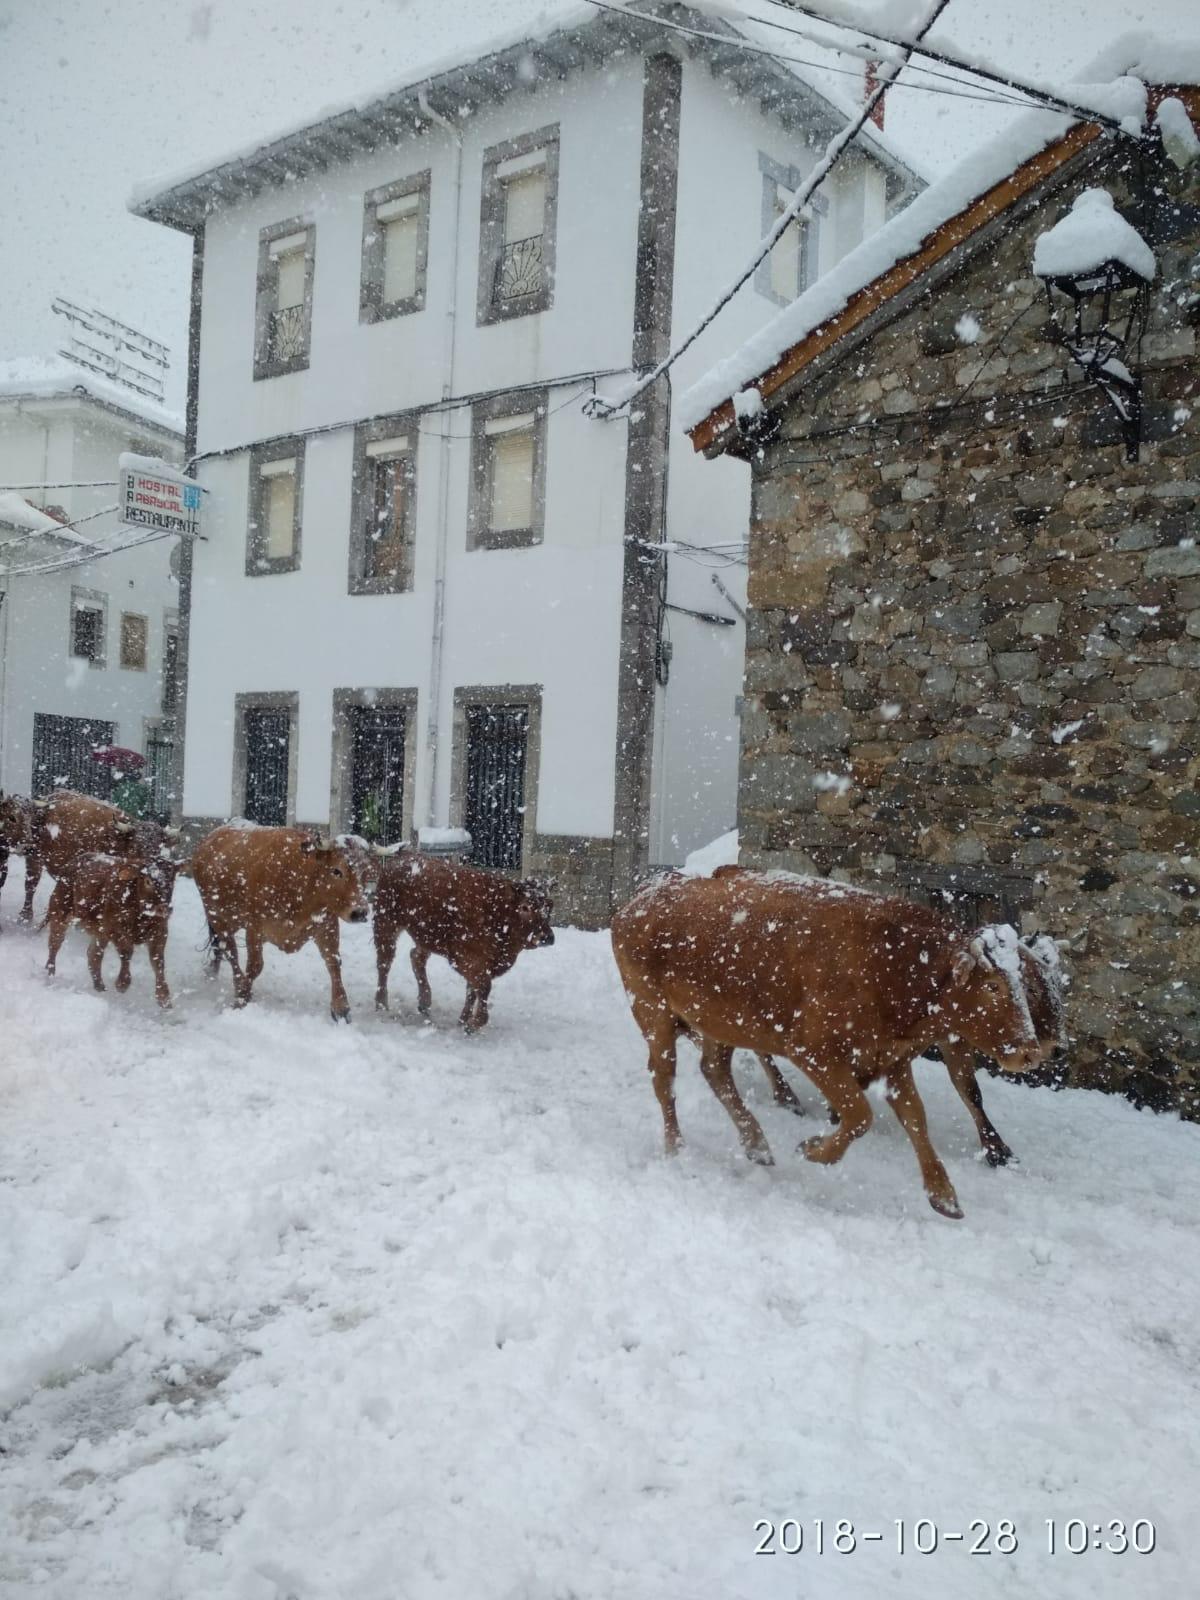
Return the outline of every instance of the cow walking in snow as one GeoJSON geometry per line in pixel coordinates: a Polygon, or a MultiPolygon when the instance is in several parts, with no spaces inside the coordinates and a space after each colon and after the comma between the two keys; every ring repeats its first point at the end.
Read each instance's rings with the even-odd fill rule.
{"type": "Polygon", "coordinates": [[[872,1112],[862,1088],[875,1077],[886,1079],[889,1101],[914,1146],[929,1203],[944,1216],[962,1216],[953,1186],[929,1139],[924,1110],[913,1079],[912,1060],[930,1046],[949,1039],[1015,1073],[1030,1070],[1052,1053],[1056,1040],[1039,1036],[1029,996],[1042,993],[1042,965],[1006,924],[967,933],[933,910],[829,881],[739,870],[704,879],[670,876],[648,886],[614,916],[613,950],[636,1020],[646,1040],[668,1154],[682,1143],[674,1101],[677,1038],[689,1033],[702,1041],[702,1073],[735,1124],[748,1158],[770,1165],[772,1158],[761,1128],[738,1094],[732,1073],[732,1050],[739,1047],[792,1060],[821,1090],[838,1119],[834,1130],[805,1142],[803,1152],[813,1162],[836,1163],[871,1124],[872,1112]]]}
{"type": "Polygon", "coordinates": [[[31,921],[34,896],[43,871],[57,880],[69,869],[77,857],[86,854],[134,855],[146,862],[158,860],[178,836],[177,831],[150,821],[133,821],[114,805],[70,790],[56,789],[49,797],[30,802],[28,831],[25,846],[26,870],[25,897],[21,919],[31,921]]]}
{"type": "Polygon", "coordinates": [[[350,1021],[350,1008],[341,973],[339,921],[362,923],[368,919],[368,904],[346,852],[309,829],[230,824],[215,829],[197,845],[189,866],[205,910],[210,935],[210,975],[216,976],[222,956],[229,961],[234,977],[235,1005],[248,1004],[254,983],[263,969],[265,943],[293,954],[312,938],[324,960],[331,982],[331,1014],[335,1020],[350,1021]],[[247,966],[241,967],[236,938],[244,930],[247,966]]]}
{"type": "Polygon", "coordinates": [[[468,985],[460,1026],[470,1034],[486,1025],[491,984],[512,967],[521,951],[554,944],[549,891],[533,881],[514,882],[500,875],[404,850],[386,860],[375,889],[374,935],[378,968],[377,1008],[388,1008],[388,980],[400,931],[409,933],[413,941],[411,963],[418,987],[418,1009],[423,1016],[429,1013],[432,998],[427,975],[429,954],[441,954],[468,985]]]}
{"type": "Polygon", "coordinates": [[[131,986],[130,964],[135,947],[145,945],[154,976],[156,999],[163,1009],[172,1004],[165,974],[165,952],[174,883],[179,863],[165,858],[145,861],[129,850],[123,854],[87,853],[77,856],[59,877],[51,896],[47,917],[49,932],[47,975],[55,976],[57,956],[73,921],[90,936],[87,960],[94,988],[103,992],[102,963],[108,944],[114,944],[121,959],[115,987],[122,994],[131,986]]]}

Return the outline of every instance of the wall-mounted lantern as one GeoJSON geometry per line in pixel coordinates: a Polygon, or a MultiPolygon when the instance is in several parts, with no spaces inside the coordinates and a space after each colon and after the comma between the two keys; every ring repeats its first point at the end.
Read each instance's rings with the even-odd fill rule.
{"type": "Polygon", "coordinates": [[[1152,249],[1132,225],[1117,212],[1112,196],[1104,189],[1088,189],[1077,195],[1070,212],[1036,240],[1032,271],[1046,283],[1053,333],[1088,379],[1102,389],[1120,419],[1128,459],[1137,460],[1141,433],[1141,382],[1132,364],[1146,313],[1148,285],[1156,275],[1157,265],[1152,249]]]}

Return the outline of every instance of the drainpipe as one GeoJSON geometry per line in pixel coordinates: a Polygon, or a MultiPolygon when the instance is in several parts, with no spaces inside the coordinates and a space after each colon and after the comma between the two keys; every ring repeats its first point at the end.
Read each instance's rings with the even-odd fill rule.
{"type": "MultiPolygon", "coordinates": [[[[442,689],[446,598],[446,572],[449,535],[452,431],[453,411],[443,410],[439,475],[439,525],[436,551],[427,726],[427,757],[428,771],[426,821],[430,827],[438,825],[436,806],[441,755],[440,706],[442,689]]],[[[463,129],[432,107],[425,88],[418,90],[418,103],[423,116],[449,133],[455,142],[454,226],[451,256],[449,302],[446,313],[442,395],[444,401],[454,396],[457,331],[459,270],[463,176],[463,129]]]]}

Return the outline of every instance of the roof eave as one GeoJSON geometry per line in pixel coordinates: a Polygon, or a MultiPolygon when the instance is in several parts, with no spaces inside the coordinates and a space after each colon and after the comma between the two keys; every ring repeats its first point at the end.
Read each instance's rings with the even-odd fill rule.
{"type": "MultiPolygon", "coordinates": [[[[773,103],[769,110],[782,118],[789,107],[794,117],[831,136],[843,126],[845,116],[812,84],[759,54],[738,52],[742,37],[732,25],[704,17],[705,28],[728,30],[728,43],[692,38],[659,28],[655,16],[601,13],[586,22],[570,24],[539,39],[519,41],[407,85],[361,107],[341,112],[263,145],[250,154],[208,170],[129,205],[132,214],[191,234],[202,228],[217,206],[255,195],[275,185],[318,171],[361,150],[375,149],[386,139],[426,132],[431,124],[421,102],[443,115],[461,114],[465,107],[516,92],[531,92],[546,74],[564,76],[577,67],[601,63],[623,49],[654,48],[707,59],[714,73],[730,53],[738,54],[742,70],[773,103]],[[547,69],[528,84],[518,65],[530,55],[547,69]]],[[[906,193],[922,189],[927,181],[873,134],[864,133],[859,152],[884,167],[893,186],[906,193]]]]}

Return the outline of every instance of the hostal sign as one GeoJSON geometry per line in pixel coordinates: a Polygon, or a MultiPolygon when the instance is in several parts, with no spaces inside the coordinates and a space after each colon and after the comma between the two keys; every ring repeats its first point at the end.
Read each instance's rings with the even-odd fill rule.
{"type": "Polygon", "coordinates": [[[200,485],[183,477],[163,464],[122,456],[119,473],[120,518],[125,525],[143,530],[183,536],[199,535],[202,490],[200,485]]]}

